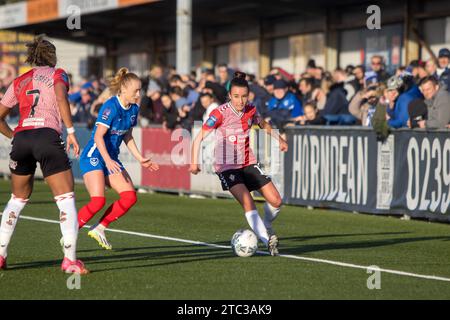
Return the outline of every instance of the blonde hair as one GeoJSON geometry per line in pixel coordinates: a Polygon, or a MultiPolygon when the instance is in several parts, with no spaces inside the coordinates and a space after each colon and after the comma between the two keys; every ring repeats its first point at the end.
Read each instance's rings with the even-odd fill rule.
{"type": "Polygon", "coordinates": [[[32,42],[26,44],[27,50],[27,56],[26,63],[29,63],[30,65],[55,67],[57,62],[56,47],[49,41],[44,39],[46,35],[42,34],[37,36],[36,36],[32,42]]]}
{"type": "Polygon", "coordinates": [[[110,80],[109,87],[111,94],[114,95],[120,93],[120,89],[122,86],[126,86],[130,81],[135,80],[140,81],[139,77],[136,74],[129,72],[128,68],[122,67],[117,72],[114,77],[110,80]]]}

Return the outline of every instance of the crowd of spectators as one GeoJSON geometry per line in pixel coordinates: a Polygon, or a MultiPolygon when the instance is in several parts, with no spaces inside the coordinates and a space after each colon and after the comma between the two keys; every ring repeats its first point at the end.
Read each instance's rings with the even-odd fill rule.
{"type": "MultiPolygon", "coordinates": [[[[280,68],[274,67],[266,77],[258,79],[252,74],[246,75],[250,85],[249,102],[255,105],[261,115],[275,127],[281,130],[289,126],[306,125],[350,125],[373,126],[378,121],[386,122],[388,128],[426,128],[435,129],[450,128],[450,49],[444,48],[439,51],[437,59],[410,61],[408,65],[399,67],[391,74],[387,70],[382,56],[371,56],[369,69],[362,65],[350,65],[330,71],[316,65],[314,60],[309,61],[305,71],[299,75],[293,75],[280,68]],[[375,112],[378,108],[384,108],[384,112],[375,112]],[[377,114],[382,114],[382,118],[376,118],[377,114]]],[[[213,69],[205,68],[190,74],[177,74],[175,68],[156,65],[151,68],[147,77],[142,79],[143,91],[141,96],[139,125],[144,128],[153,125],[162,125],[167,131],[178,127],[190,129],[196,121],[204,121],[212,110],[227,101],[229,86],[234,71],[225,64],[219,64],[213,69]]],[[[74,122],[86,123],[89,128],[93,126],[101,106],[110,96],[105,81],[93,77],[83,81],[81,85],[70,85],[69,98],[74,122]]],[[[17,110],[10,114],[10,121],[18,118],[17,110]]],[[[0,99],[8,87],[4,84],[0,89],[0,99]]]]}

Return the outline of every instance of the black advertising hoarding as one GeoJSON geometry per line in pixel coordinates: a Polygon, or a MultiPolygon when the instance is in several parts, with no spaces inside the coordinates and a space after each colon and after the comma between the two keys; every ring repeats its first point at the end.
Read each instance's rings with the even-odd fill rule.
{"type": "Polygon", "coordinates": [[[351,211],[385,214],[408,214],[414,217],[423,217],[449,221],[450,207],[450,131],[427,131],[399,130],[392,133],[384,143],[377,141],[375,133],[370,128],[346,127],[304,127],[288,129],[289,152],[285,155],[284,172],[284,203],[317,207],[327,207],[351,211]]]}

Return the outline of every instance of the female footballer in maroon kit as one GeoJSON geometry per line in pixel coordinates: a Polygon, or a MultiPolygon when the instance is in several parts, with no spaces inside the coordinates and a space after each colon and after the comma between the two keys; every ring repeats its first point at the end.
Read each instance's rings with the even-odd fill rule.
{"type": "Polygon", "coordinates": [[[67,95],[69,84],[67,75],[64,70],[55,68],[57,58],[55,46],[39,35],[32,43],[27,44],[28,50],[27,62],[34,67],[30,70],[13,81],[0,103],[0,133],[13,140],[10,156],[11,183],[12,195],[3,212],[0,229],[0,269],[6,269],[7,249],[21,211],[27,203],[32,192],[36,163],[40,163],[43,175],[53,194],[60,213],[60,226],[63,237],[64,251],[64,259],[60,268],[65,272],[72,272],[82,274],[89,273],[82,262],[76,259],[76,246],[78,231],[77,213],[74,195],[74,184],[70,161],[66,153],[72,145],[77,156],[79,152],[79,147],[72,124],[70,111],[67,95]],[[16,104],[19,104],[20,117],[18,125],[13,132],[4,119],[16,104]],[[61,135],[63,121],[67,129],[67,150],[65,150],[61,135]]]}
{"type": "Polygon", "coordinates": [[[249,86],[245,79],[246,75],[241,72],[236,72],[231,84],[229,95],[229,102],[214,109],[207,120],[203,125],[202,130],[195,138],[192,147],[190,172],[196,175],[200,170],[198,162],[198,155],[201,142],[216,128],[215,161],[215,169],[221,181],[223,190],[228,190],[243,207],[247,221],[260,240],[267,246],[271,255],[278,255],[278,237],[273,233],[272,223],[279,213],[282,202],[280,195],[270,178],[260,168],[252,151],[249,146],[250,127],[255,124],[269,133],[280,142],[280,151],[287,152],[287,144],[258,113],[255,106],[248,104],[249,86]],[[257,189],[267,201],[264,206],[265,216],[263,221],[259,215],[250,192],[257,189]]]}

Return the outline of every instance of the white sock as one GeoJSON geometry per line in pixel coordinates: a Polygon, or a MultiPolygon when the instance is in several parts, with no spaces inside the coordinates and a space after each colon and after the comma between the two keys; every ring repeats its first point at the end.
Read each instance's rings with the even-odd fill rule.
{"type": "Polygon", "coordinates": [[[259,215],[257,210],[253,210],[245,213],[246,218],[251,228],[256,234],[261,241],[266,245],[268,244],[268,240],[269,238],[267,230],[260,216],[259,215]]]}
{"type": "Polygon", "coordinates": [[[78,231],[78,217],[76,208],[75,203],[74,193],[70,192],[62,195],[57,196],[54,198],[59,209],[60,213],[60,226],[64,241],[64,253],[65,257],[72,261],[76,261],[76,246],[78,231]]]}
{"type": "Polygon", "coordinates": [[[95,226],[94,230],[95,229],[100,232],[104,234],[104,232],[106,228],[105,226],[100,223],[99,223],[95,226]]]}
{"type": "Polygon", "coordinates": [[[10,199],[5,208],[2,215],[0,230],[0,255],[6,258],[7,254],[7,249],[21,211],[22,211],[29,199],[22,199],[16,197],[12,194],[10,199]]]}
{"type": "Polygon", "coordinates": [[[264,224],[266,228],[272,228],[272,222],[275,220],[279,213],[281,209],[280,207],[278,208],[276,208],[272,206],[268,203],[266,202],[264,205],[265,218],[264,219],[264,224]]]}

